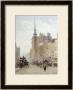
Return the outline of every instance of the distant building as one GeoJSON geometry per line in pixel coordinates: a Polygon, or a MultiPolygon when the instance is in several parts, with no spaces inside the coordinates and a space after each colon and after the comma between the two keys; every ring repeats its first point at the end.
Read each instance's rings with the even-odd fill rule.
{"type": "Polygon", "coordinates": [[[41,62],[45,60],[48,60],[50,57],[52,60],[56,60],[54,59],[57,58],[57,49],[58,47],[57,38],[55,39],[53,39],[50,33],[47,33],[47,35],[45,35],[42,33],[39,34],[39,36],[37,36],[36,29],[35,25],[34,27],[34,33],[32,39],[32,46],[30,50],[30,57],[32,62],[37,62],[35,61],[41,62]]]}
{"type": "Polygon", "coordinates": [[[15,63],[17,63],[17,62],[20,58],[20,48],[15,45],[15,63]]]}

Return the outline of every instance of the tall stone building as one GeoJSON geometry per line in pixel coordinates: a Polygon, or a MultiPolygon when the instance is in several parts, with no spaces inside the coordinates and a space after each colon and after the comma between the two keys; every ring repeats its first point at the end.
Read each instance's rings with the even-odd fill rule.
{"type": "Polygon", "coordinates": [[[50,60],[55,60],[56,57],[57,59],[57,47],[58,49],[57,37],[56,39],[52,38],[51,34],[49,33],[47,33],[47,35],[42,34],[44,33],[40,33],[38,36],[36,30],[36,25],[34,28],[34,31],[32,39],[32,46],[30,50],[30,57],[32,62],[43,62],[45,60],[49,60],[50,57],[52,59],[50,60]]]}
{"type": "Polygon", "coordinates": [[[17,63],[20,58],[20,48],[15,45],[15,65],[17,63]]]}
{"type": "Polygon", "coordinates": [[[34,23],[34,31],[32,39],[32,49],[30,51],[30,56],[33,62],[37,61],[38,57],[38,48],[37,50],[38,46],[38,39],[37,38],[36,27],[34,23]]]}

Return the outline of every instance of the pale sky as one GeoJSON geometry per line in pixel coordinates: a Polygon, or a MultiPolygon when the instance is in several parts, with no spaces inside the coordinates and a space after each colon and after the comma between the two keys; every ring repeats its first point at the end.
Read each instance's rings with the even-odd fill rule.
{"type": "Polygon", "coordinates": [[[57,31],[58,33],[57,26],[58,28],[57,21],[58,21],[57,16],[16,16],[16,44],[19,48],[20,46],[20,56],[25,56],[29,53],[31,46],[31,39],[33,35],[34,31],[34,20],[35,22],[37,35],[39,35],[40,32],[45,34],[46,36],[47,33],[51,33],[51,36],[54,38],[58,37],[57,36],[57,31]]]}

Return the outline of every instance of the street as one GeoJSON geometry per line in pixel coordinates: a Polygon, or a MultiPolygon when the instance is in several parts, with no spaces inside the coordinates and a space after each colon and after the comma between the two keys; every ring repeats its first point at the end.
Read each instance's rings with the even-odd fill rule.
{"type": "Polygon", "coordinates": [[[44,72],[44,68],[39,66],[33,65],[30,64],[30,65],[22,68],[16,69],[16,74],[57,74],[57,67],[52,67],[54,66],[50,67],[47,67],[45,71],[44,72]]]}

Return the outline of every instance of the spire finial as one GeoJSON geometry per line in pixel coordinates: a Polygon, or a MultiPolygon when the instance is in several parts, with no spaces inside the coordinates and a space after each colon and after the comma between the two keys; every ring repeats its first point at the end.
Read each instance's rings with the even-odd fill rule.
{"type": "Polygon", "coordinates": [[[36,35],[36,26],[35,19],[35,15],[34,17],[34,35],[36,35]]]}

